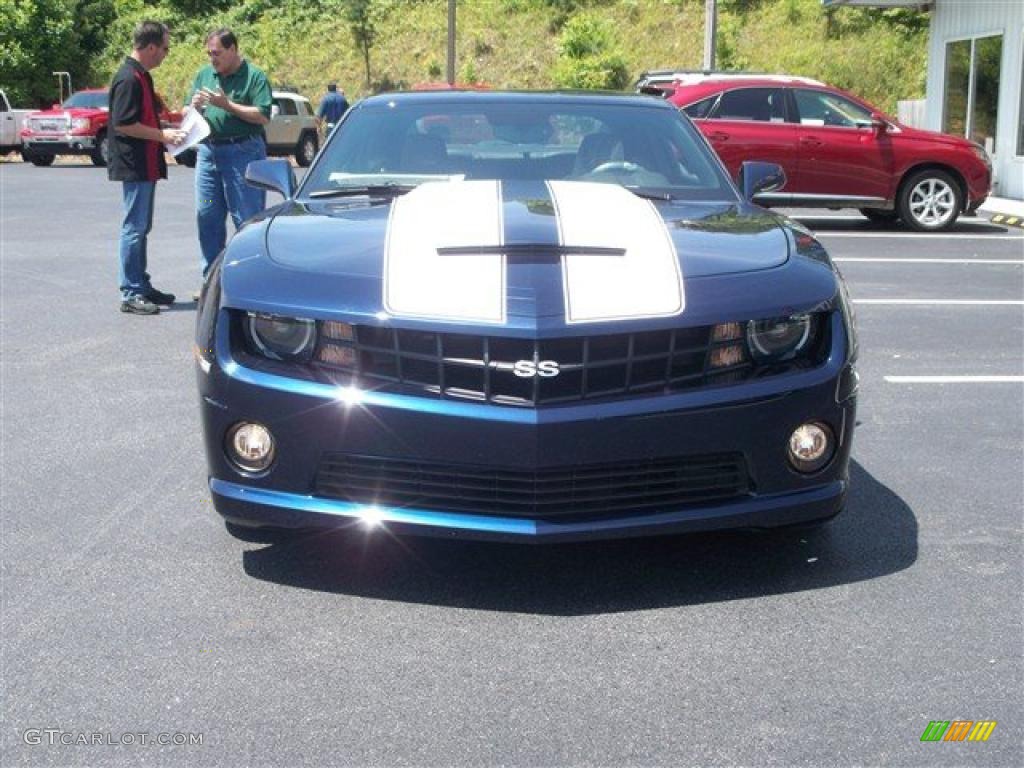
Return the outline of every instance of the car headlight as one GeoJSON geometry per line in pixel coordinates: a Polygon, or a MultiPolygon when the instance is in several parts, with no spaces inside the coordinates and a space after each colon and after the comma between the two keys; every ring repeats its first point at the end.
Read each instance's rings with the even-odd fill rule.
{"type": "Polygon", "coordinates": [[[82,130],[89,129],[90,125],[90,120],[87,118],[74,118],[71,124],[73,130],[82,130]]]}
{"type": "Polygon", "coordinates": [[[984,147],[978,144],[972,144],[971,149],[987,167],[991,168],[991,159],[984,147]]]}
{"type": "Polygon", "coordinates": [[[746,330],[747,340],[752,355],[759,361],[783,361],[791,359],[807,347],[812,335],[813,324],[811,315],[801,314],[788,317],[748,321],[746,330]]]}
{"type": "Polygon", "coordinates": [[[286,361],[296,361],[310,359],[316,340],[316,325],[314,321],[260,313],[249,313],[245,324],[248,336],[261,354],[271,359],[286,361]]]}

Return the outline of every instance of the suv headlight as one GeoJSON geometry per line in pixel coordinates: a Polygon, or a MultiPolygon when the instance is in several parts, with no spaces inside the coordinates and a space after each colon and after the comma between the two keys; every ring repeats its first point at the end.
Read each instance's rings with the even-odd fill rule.
{"type": "Polygon", "coordinates": [[[788,360],[794,357],[807,347],[812,337],[813,324],[811,315],[801,314],[788,317],[748,321],[746,330],[747,340],[751,353],[757,361],[776,362],[788,360]]]}
{"type": "Polygon", "coordinates": [[[987,167],[991,168],[991,159],[983,146],[972,143],[971,148],[976,155],[987,167]]]}
{"type": "Polygon", "coordinates": [[[259,352],[270,359],[286,361],[300,361],[309,359],[316,344],[316,325],[314,321],[260,313],[248,313],[244,324],[248,337],[259,352]]]}
{"type": "Polygon", "coordinates": [[[90,128],[90,120],[87,118],[74,118],[72,121],[71,126],[73,130],[86,130],[90,128]]]}

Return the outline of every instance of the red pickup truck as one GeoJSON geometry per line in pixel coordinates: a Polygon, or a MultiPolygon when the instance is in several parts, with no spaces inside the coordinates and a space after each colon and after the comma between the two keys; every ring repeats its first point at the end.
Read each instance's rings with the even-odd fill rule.
{"type": "MultiPolygon", "coordinates": [[[[60,105],[55,105],[50,109],[31,113],[25,119],[21,135],[24,158],[36,166],[50,166],[57,155],[88,155],[94,165],[102,167],[107,164],[108,148],[109,91],[105,89],[86,89],[76,92],[60,105]]],[[[171,112],[164,109],[160,113],[161,122],[169,127],[179,124],[182,116],[180,112],[171,112]]]]}

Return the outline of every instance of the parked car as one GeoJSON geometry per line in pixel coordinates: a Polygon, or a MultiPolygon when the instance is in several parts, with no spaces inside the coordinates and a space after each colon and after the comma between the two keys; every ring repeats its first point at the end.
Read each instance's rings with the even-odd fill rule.
{"type": "Polygon", "coordinates": [[[24,119],[33,111],[26,109],[13,109],[4,90],[0,88],[0,156],[16,150],[21,151],[22,147],[20,132],[24,119]]]}
{"type": "Polygon", "coordinates": [[[733,175],[745,160],[765,160],[781,164],[787,175],[786,189],[759,196],[758,202],[771,206],[856,207],[871,220],[889,222],[899,219],[913,230],[940,231],[953,225],[961,213],[972,214],[989,195],[992,179],[991,162],[983,147],[965,139],[905,126],[856,96],[812,79],[791,76],[657,71],[643,75],[637,89],[661,94],[693,119],[733,175]]]}
{"type": "MultiPolygon", "coordinates": [[[[21,134],[24,157],[36,166],[51,166],[57,155],[88,155],[95,166],[105,167],[109,157],[108,133],[109,111],[109,90],[104,88],[79,90],[59,105],[54,105],[50,109],[32,112],[26,117],[21,134]]],[[[160,115],[161,123],[166,126],[178,125],[181,120],[181,113],[162,109],[160,115]]]]}
{"type": "Polygon", "coordinates": [[[109,116],[109,101],[107,89],[85,89],[75,93],[59,105],[55,104],[51,109],[32,112],[26,120],[21,134],[26,158],[36,166],[50,166],[57,155],[88,155],[95,166],[105,166],[108,158],[107,127],[109,116]]]}
{"type": "Polygon", "coordinates": [[[267,153],[273,156],[295,156],[297,164],[306,168],[312,163],[321,143],[320,125],[310,102],[307,98],[292,92],[274,91],[272,95],[274,102],[271,120],[266,129],[267,153]]]}
{"type": "Polygon", "coordinates": [[[271,158],[248,165],[247,180],[286,198],[242,227],[212,267],[200,297],[194,350],[210,487],[217,510],[241,537],[245,526],[385,528],[397,532],[549,541],[741,527],[766,528],[827,520],[844,507],[856,401],[856,334],[843,280],[821,244],[805,228],[750,203],[750,195],[783,183],[777,164],[745,163],[741,195],[691,123],[667,103],[635,95],[439,91],[376,96],[352,106],[298,187],[289,163],[271,158]]]}
{"type": "MultiPolygon", "coordinates": [[[[295,93],[283,91],[272,91],[273,103],[271,119],[265,128],[267,154],[271,156],[295,156],[298,165],[305,167],[311,164],[320,146],[322,137],[321,128],[309,100],[295,93]]],[[[188,150],[179,154],[175,160],[180,164],[194,168],[196,161],[196,154],[194,150],[188,150]]]]}

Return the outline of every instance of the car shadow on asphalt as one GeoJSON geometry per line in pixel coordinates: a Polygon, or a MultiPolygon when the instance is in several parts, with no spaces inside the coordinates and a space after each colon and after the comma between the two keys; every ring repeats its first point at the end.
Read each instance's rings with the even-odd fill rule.
{"type": "Polygon", "coordinates": [[[919,528],[912,510],[895,494],[853,461],[848,509],[831,523],[817,530],[765,533],[737,532],[542,546],[459,541],[414,537],[397,538],[379,530],[372,533],[354,529],[296,535],[243,553],[243,570],[253,578],[297,588],[384,600],[481,610],[569,616],[599,614],[717,602],[818,589],[877,578],[903,570],[917,561],[919,528]]]}

